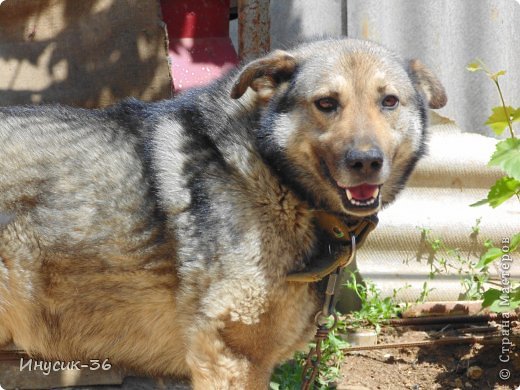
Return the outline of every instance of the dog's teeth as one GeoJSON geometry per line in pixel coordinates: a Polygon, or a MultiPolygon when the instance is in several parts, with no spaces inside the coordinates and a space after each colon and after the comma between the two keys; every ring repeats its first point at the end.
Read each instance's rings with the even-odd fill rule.
{"type": "Polygon", "coordinates": [[[362,200],[354,198],[353,194],[352,193],[349,189],[345,189],[347,199],[352,205],[365,207],[366,206],[370,206],[375,204],[380,194],[380,188],[376,187],[373,192],[372,196],[368,199],[364,199],[362,200]]]}
{"type": "Polygon", "coordinates": [[[349,200],[353,205],[358,206],[368,206],[372,205],[376,202],[377,198],[371,198],[367,200],[363,200],[349,199],[349,200]]]}

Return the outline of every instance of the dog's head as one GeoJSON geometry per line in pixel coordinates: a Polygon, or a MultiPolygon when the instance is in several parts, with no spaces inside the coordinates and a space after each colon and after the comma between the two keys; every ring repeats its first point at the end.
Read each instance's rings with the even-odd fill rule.
{"type": "Polygon", "coordinates": [[[433,74],[416,59],[405,63],[382,47],[366,41],[344,39],[313,42],[289,52],[277,51],[245,66],[239,74],[231,92],[232,98],[240,98],[251,87],[258,101],[267,104],[263,111],[261,125],[257,132],[258,145],[263,156],[284,181],[314,205],[335,212],[364,216],[378,211],[381,206],[391,202],[404,185],[418,160],[425,152],[425,130],[427,123],[427,108],[442,108],[447,101],[443,87],[433,74]]]}

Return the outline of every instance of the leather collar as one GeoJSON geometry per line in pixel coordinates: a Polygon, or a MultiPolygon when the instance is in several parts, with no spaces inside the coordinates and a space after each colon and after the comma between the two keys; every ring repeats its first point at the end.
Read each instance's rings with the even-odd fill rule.
{"type": "Polygon", "coordinates": [[[307,267],[300,271],[288,274],[286,278],[287,282],[313,283],[319,281],[339,268],[345,267],[353,258],[351,237],[355,235],[355,246],[358,247],[362,245],[370,232],[377,226],[378,220],[377,215],[362,217],[343,216],[319,210],[315,210],[314,215],[317,226],[323,234],[325,238],[320,244],[320,249],[316,255],[312,257],[310,262],[307,267]]]}

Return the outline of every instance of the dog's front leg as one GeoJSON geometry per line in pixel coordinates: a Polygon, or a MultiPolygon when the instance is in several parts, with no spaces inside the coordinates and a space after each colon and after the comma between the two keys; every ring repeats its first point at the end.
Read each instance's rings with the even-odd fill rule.
{"type": "Polygon", "coordinates": [[[223,389],[259,389],[264,390],[268,388],[270,373],[270,367],[264,367],[260,364],[255,364],[246,357],[233,352],[221,337],[222,322],[213,319],[209,319],[203,326],[199,326],[190,334],[188,347],[187,362],[192,374],[192,382],[194,390],[223,389]]]}

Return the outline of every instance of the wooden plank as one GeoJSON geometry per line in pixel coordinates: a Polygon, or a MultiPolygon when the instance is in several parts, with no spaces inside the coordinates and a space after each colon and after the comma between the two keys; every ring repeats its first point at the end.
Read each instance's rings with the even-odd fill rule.
{"type": "Polygon", "coordinates": [[[0,105],[9,105],[33,103],[61,103],[85,107],[97,107],[109,105],[130,95],[144,100],[157,100],[170,97],[173,92],[167,56],[167,40],[164,24],[160,18],[160,8],[158,0],[95,0],[77,1],[55,0],[7,0],[0,5],[0,98],[0,105]]]}

